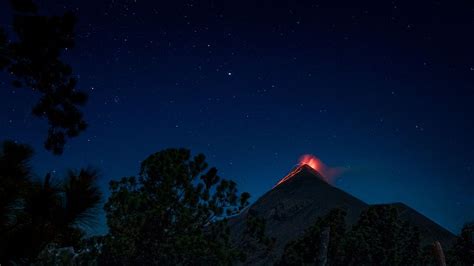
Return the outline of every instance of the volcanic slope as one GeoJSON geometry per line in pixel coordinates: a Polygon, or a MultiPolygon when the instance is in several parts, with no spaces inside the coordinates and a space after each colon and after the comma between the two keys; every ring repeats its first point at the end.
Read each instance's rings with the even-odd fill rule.
{"type": "MultiPolygon", "coordinates": [[[[276,240],[275,245],[269,253],[259,249],[251,249],[246,264],[270,265],[280,258],[286,244],[299,236],[321,216],[327,214],[331,209],[338,208],[343,209],[347,212],[346,221],[350,226],[356,222],[361,212],[366,209],[369,205],[346,192],[327,183],[318,171],[305,164],[297,167],[285,177],[272,189],[266,193],[240,215],[229,220],[233,237],[238,244],[244,243],[241,237],[246,227],[246,217],[251,213],[266,219],[266,234],[276,240]]],[[[411,224],[420,228],[423,243],[431,242],[435,239],[439,240],[444,246],[450,244],[454,238],[453,234],[419,213],[405,205],[398,203],[393,204],[399,211],[402,219],[408,220],[411,224]]]]}

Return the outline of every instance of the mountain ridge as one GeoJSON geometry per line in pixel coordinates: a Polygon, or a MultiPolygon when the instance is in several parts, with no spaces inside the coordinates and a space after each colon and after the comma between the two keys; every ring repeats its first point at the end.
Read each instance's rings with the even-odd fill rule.
{"type": "MultiPolygon", "coordinates": [[[[245,221],[249,213],[265,219],[266,223],[266,234],[276,240],[274,247],[269,253],[259,250],[252,251],[246,264],[252,264],[265,265],[272,264],[280,258],[285,246],[288,242],[297,238],[316,221],[317,217],[323,216],[333,209],[338,208],[345,210],[347,214],[346,221],[349,226],[353,225],[364,210],[371,206],[354,196],[326,182],[321,173],[307,165],[303,164],[293,169],[271,189],[264,194],[241,214],[229,220],[232,236],[238,245],[242,243],[241,238],[246,226],[245,221]]],[[[376,205],[392,205],[399,211],[401,219],[409,222],[413,225],[419,227],[422,238],[422,244],[429,244],[436,240],[440,241],[445,246],[449,246],[454,240],[455,235],[404,203],[397,202],[393,203],[375,204],[376,205]]]]}

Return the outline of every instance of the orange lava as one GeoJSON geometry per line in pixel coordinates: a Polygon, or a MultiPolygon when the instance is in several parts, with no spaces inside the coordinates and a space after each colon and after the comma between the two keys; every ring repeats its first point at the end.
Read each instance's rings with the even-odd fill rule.
{"type": "Polygon", "coordinates": [[[276,184],[275,184],[273,188],[274,188],[282,183],[283,183],[290,179],[294,176],[301,171],[301,167],[299,165],[298,167],[294,169],[287,175],[283,178],[276,184]]]}
{"type": "Polygon", "coordinates": [[[309,166],[322,174],[322,172],[326,167],[322,162],[320,159],[313,155],[308,154],[304,154],[306,155],[301,156],[299,161],[299,165],[305,165],[305,164],[309,166]]]}
{"type": "Polygon", "coordinates": [[[318,158],[315,156],[310,154],[306,154],[301,156],[299,160],[298,167],[293,170],[286,176],[277,183],[274,187],[278,186],[280,184],[285,182],[290,179],[294,176],[301,171],[301,166],[307,165],[314,169],[321,174],[323,180],[330,184],[334,184],[335,178],[341,175],[343,171],[343,168],[337,167],[333,168],[326,165],[318,158]]]}

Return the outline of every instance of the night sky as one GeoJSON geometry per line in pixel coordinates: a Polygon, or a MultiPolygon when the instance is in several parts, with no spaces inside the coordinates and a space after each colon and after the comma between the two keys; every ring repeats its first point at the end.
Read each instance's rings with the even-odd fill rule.
{"type": "MultiPolygon", "coordinates": [[[[292,169],[302,154],[314,154],[327,164],[346,169],[335,185],[369,203],[403,202],[457,234],[464,223],[474,218],[474,1],[185,1],[118,0],[96,1],[39,0],[41,14],[59,14],[72,9],[78,17],[76,48],[64,52],[64,60],[71,64],[79,80],[78,87],[90,94],[90,100],[83,110],[89,126],[86,132],[69,142],[63,156],[53,156],[42,147],[47,131],[47,122],[31,116],[31,108],[37,99],[31,91],[12,88],[5,74],[0,74],[0,140],[11,139],[32,145],[37,152],[32,164],[40,176],[51,170],[59,178],[70,168],[94,166],[102,170],[101,186],[106,194],[108,180],[138,174],[140,161],[152,153],[168,147],[187,147],[194,153],[204,152],[210,164],[219,168],[221,176],[235,180],[241,190],[250,192],[254,201],[292,169]]],[[[7,0],[0,2],[0,25],[6,26],[12,23],[7,0]]],[[[106,230],[102,224],[97,231],[106,230]]]]}

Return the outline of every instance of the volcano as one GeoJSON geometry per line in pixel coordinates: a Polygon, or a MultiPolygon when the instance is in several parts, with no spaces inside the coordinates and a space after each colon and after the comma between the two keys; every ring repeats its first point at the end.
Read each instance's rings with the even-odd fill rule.
{"type": "MultiPolygon", "coordinates": [[[[246,227],[246,217],[251,213],[266,220],[266,234],[276,240],[275,245],[269,253],[265,253],[261,250],[252,250],[250,255],[247,259],[247,264],[268,265],[272,264],[279,259],[283,252],[285,245],[299,236],[316,221],[317,217],[324,216],[332,209],[337,208],[343,209],[347,212],[346,221],[350,226],[357,221],[361,212],[370,205],[340,189],[329,184],[319,172],[305,163],[295,168],[269,191],[262,196],[241,214],[231,219],[229,223],[233,237],[238,244],[242,243],[241,237],[246,227]]],[[[393,203],[392,205],[399,210],[400,217],[420,229],[423,244],[433,243],[436,239],[446,246],[450,246],[456,236],[426,217],[402,203],[393,203]]]]}

